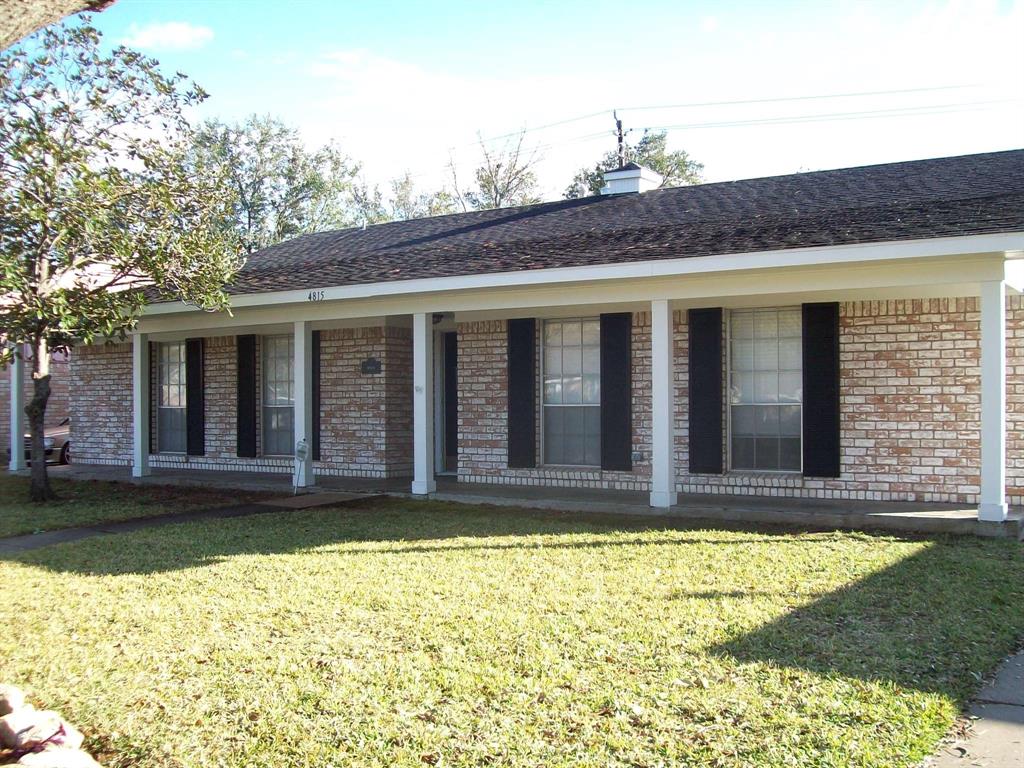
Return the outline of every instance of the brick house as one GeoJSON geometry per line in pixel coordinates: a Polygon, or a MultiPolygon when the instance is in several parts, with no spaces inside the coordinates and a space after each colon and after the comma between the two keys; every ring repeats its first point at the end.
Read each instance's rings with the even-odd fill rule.
{"type": "MultiPolygon", "coordinates": [[[[55,352],[51,354],[50,369],[51,379],[50,386],[51,392],[47,408],[44,427],[46,431],[59,427],[65,419],[70,417],[69,387],[70,369],[69,355],[65,352],[55,352]]],[[[0,414],[10,414],[11,405],[11,385],[18,380],[19,374],[13,365],[0,366],[0,414]]],[[[31,377],[31,358],[22,362],[22,369],[20,373],[22,397],[21,404],[27,404],[33,395],[33,381],[31,377]]],[[[12,419],[0,418],[0,448],[9,459],[11,446],[11,427],[12,419]]],[[[23,460],[9,466],[16,469],[22,468],[23,460]]],[[[21,432],[27,434],[27,425],[21,432]]]]}
{"type": "Polygon", "coordinates": [[[71,397],[78,462],[129,465],[137,476],[164,467],[292,473],[298,486],[314,485],[317,474],[409,479],[413,493],[431,493],[438,473],[453,474],[460,482],[643,490],[656,508],[677,504],[677,495],[695,492],[848,499],[939,501],[978,505],[980,519],[1004,520],[1007,503],[1024,503],[1024,275],[1024,160],[1023,150],[665,189],[650,172],[632,165],[609,174],[603,196],[401,222],[299,237],[253,254],[230,288],[234,315],[205,313],[175,302],[151,303],[129,343],[78,348],[73,356],[71,397]]]}

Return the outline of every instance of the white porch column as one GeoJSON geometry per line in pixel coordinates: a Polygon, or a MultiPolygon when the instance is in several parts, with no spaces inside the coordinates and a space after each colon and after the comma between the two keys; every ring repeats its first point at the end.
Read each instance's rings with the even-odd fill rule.
{"type": "Polygon", "coordinates": [[[997,522],[1005,520],[1007,515],[1006,495],[1006,341],[1005,318],[1005,281],[990,281],[981,283],[981,434],[980,438],[981,456],[981,478],[979,520],[997,522]]]}
{"type": "Polygon", "coordinates": [[[429,494],[437,490],[434,474],[433,373],[433,334],[432,313],[418,313],[413,315],[413,390],[414,446],[414,477],[411,490],[413,494],[429,494]]]}
{"type": "Polygon", "coordinates": [[[132,388],[133,448],[132,477],[142,477],[150,475],[149,459],[150,439],[150,359],[148,334],[138,333],[132,335],[132,388]]]}
{"type": "Polygon", "coordinates": [[[295,452],[293,479],[293,485],[298,488],[311,487],[316,484],[313,463],[313,433],[312,392],[313,388],[312,375],[312,329],[310,321],[295,321],[294,326],[294,426],[295,452]]]}
{"type": "Polygon", "coordinates": [[[10,367],[10,450],[9,471],[15,472],[26,469],[24,438],[25,428],[24,371],[23,348],[16,348],[14,357],[10,367]]]}
{"type": "Polygon", "coordinates": [[[675,397],[673,354],[673,325],[672,310],[667,300],[656,300],[651,303],[651,327],[652,423],[652,475],[650,497],[650,507],[667,508],[677,503],[675,482],[674,431],[675,397]]]}

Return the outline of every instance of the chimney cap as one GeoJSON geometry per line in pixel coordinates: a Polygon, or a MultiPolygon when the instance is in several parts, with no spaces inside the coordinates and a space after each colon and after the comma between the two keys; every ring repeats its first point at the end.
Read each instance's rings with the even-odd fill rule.
{"type": "Polygon", "coordinates": [[[600,189],[602,195],[633,193],[639,193],[659,188],[663,181],[663,176],[653,171],[632,162],[621,168],[612,169],[604,172],[605,186],[600,189]]]}

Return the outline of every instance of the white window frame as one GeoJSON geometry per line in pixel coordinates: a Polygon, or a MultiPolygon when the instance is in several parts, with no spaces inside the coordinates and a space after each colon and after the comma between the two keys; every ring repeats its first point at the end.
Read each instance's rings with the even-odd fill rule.
{"type": "Polygon", "coordinates": [[[182,419],[186,419],[187,397],[187,366],[186,345],[185,341],[171,341],[157,343],[157,420],[157,452],[170,455],[184,455],[187,451],[187,422],[183,436],[181,450],[164,449],[160,444],[166,431],[160,428],[162,421],[160,417],[162,411],[172,410],[181,412],[182,419]],[[179,369],[179,380],[177,384],[165,383],[165,375],[169,372],[171,365],[165,358],[165,353],[173,347],[178,347],[178,358],[173,365],[179,369]],[[173,386],[179,389],[181,406],[164,405],[164,386],[169,387],[173,386]]]}
{"type": "MultiPolygon", "coordinates": [[[[602,407],[602,403],[574,403],[570,404],[560,403],[546,404],[544,393],[545,371],[545,327],[547,323],[589,322],[600,321],[599,315],[574,317],[540,319],[540,326],[538,330],[539,340],[538,389],[540,440],[539,449],[542,466],[587,471],[600,469],[600,461],[596,464],[565,464],[549,463],[547,459],[546,438],[545,409],[549,407],[602,407]]],[[[604,393],[600,393],[602,400],[604,393]]]]}
{"type": "Polygon", "coordinates": [[[800,407],[800,468],[792,470],[779,470],[734,468],[733,464],[732,433],[733,409],[730,395],[732,383],[733,363],[732,356],[732,322],[733,312],[765,310],[781,311],[786,310],[800,310],[800,306],[787,305],[774,307],[736,307],[725,310],[725,344],[726,366],[725,376],[726,460],[727,472],[741,474],[768,474],[784,476],[801,476],[803,472],[803,439],[804,405],[803,396],[801,392],[800,407]]]}
{"type": "Polygon", "coordinates": [[[260,433],[263,449],[263,455],[269,457],[294,456],[295,373],[294,366],[294,337],[286,334],[261,337],[260,361],[261,365],[260,388],[260,408],[261,426],[260,433]],[[274,404],[268,403],[269,367],[267,363],[271,342],[285,341],[290,351],[288,358],[291,369],[291,405],[274,404]],[[284,410],[289,408],[292,413],[292,434],[288,444],[293,449],[286,453],[270,453],[266,451],[269,422],[267,418],[267,410],[272,408],[284,410]]]}

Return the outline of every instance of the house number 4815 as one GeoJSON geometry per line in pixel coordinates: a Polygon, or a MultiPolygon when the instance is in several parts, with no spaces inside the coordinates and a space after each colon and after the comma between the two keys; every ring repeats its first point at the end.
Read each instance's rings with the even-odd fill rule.
{"type": "Polygon", "coordinates": [[[322,290],[313,290],[309,292],[307,297],[308,301],[315,302],[321,301],[325,300],[325,291],[321,289],[322,290]]]}

